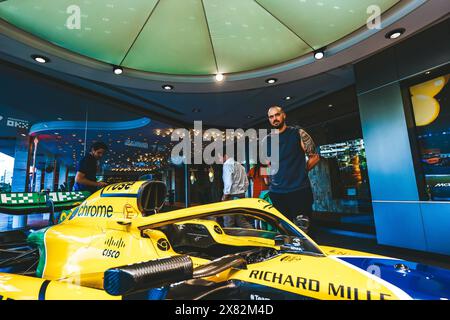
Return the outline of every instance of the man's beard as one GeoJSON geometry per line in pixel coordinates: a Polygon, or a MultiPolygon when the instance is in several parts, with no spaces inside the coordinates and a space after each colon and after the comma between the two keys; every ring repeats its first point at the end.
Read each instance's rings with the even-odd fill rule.
{"type": "Polygon", "coordinates": [[[272,125],[275,129],[279,129],[283,127],[284,125],[284,121],[281,121],[277,124],[272,124],[272,125]]]}

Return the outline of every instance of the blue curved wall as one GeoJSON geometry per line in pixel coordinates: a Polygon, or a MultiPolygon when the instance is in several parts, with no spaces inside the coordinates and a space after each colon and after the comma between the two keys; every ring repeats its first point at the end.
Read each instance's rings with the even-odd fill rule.
{"type": "Polygon", "coordinates": [[[423,73],[427,70],[450,64],[450,42],[448,38],[450,31],[450,19],[443,22],[424,31],[417,35],[398,44],[355,65],[355,70],[359,107],[365,145],[378,244],[388,245],[450,255],[450,202],[420,201],[413,156],[408,130],[411,126],[402,98],[401,81],[423,73]]]}

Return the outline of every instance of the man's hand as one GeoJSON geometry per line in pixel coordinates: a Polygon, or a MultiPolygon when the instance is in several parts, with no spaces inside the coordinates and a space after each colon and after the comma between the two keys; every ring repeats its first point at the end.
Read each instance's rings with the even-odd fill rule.
{"type": "Polygon", "coordinates": [[[103,188],[104,187],[108,185],[106,182],[100,181],[101,182],[97,182],[97,187],[103,188]]]}
{"type": "Polygon", "coordinates": [[[314,154],[310,156],[309,156],[306,168],[308,172],[309,171],[312,169],[317,165],[320,160],[320,156],[318,154],[314,154]]]}

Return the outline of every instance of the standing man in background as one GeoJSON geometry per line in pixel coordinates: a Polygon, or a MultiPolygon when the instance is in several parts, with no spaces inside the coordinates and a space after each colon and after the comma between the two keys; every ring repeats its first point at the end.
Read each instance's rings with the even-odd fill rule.
{"type": "MultiPolygon", "coordinates": [[[[308,230],[312,212],[313,196],[309,179],[308,172],[319,163],[320,158],[316,151],[315,145],[312,139],[305,130],[292,127],[286,125],[286,115],[282,108],[278,106],[271,106],[268,111],[268,118],[271,125],[274,129],[278,129],[279,141],[279,160],[278,171],[270,176],[270,198],[275,208],[285,215],[292,221],[298,223],[298,219],[303,221],[299,223],[304,229],[308,230]],[[304,217],[297,217],[300,215],[304,217]]],[[[271,134],[266,138],[270,140],[271,134]]]]}
{"type": "Polygon", "coordinates": [[[104,155],[108,149],[107,145],[102,142],[96,142],[91,146],[90,153],[86,155],[82,158],[78,164],[77,168],[77,172],[75,178],[75,183],[73,187],[73,191],[89,191],[92,193],[96,192],[98,189],[103,187],[108,184],[104,182],[96,182],[96,174],[98,167],[98,162],[104,155]]]}
{"type": "MultiPolygon", "coordinates": [[[[235,161],[233,157],[229,157],[225,151],[223,156],[219,155],[220,162],[223,163],[223,181],[224,185],[222,201],[235,200],[233,199],[245,198],[245,194],[247,191],[249,184],[245,169],[239,162],[235,161]]],[[[248,222],[244,216],[240,215],[228,215],[224,217],[224,227],[230,227],[253,228],[253,226],[248,222]]]]}

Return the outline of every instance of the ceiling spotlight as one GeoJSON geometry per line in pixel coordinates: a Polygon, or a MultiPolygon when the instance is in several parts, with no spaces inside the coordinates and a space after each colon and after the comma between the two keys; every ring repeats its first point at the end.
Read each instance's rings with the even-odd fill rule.
{"type": "Polygon", "coordinates": [[[224,77],[224,75],[220,73],[216,74],[215,77],[216,81],[221,82],[219,81],[223,81],[224,77]]]}
{"type": "Polygon", "coordinates": [[[114,65],[113,70],[114,74],[119,75],[123,73],[123,69],[121,67],[115,66],[114,65]]]}
{"type": "Polygon", "coordinates": [[[172,90],[173,88],[173,86],[171,85],[165,84],[167,85],[163,85],[162,88],[165,90],[172,90]]]}
{"type": "Polygon", "coordinates": [[[316,60],[320,60],[324,58],[324,49],[320,49],[314,52],[314,57],[316,60]]]}
{"type": "Polygon", "coordinates": [[[271,84],[275,83],[276,81],[277,83],[277,79],[275,78],[270,78],[266,80],[266,83],[271,84]]]}
{"type": "Polygon", "coordinates": [[[328,107],[331,108],[334,106],[331,104],[329,104],[328,107]]]}
{"type": "Polygon", "coordinates": [[[287,96],[283,99],[286,100],[290,100],[292,98],[289,96],[287,96]]]}
{"type": "Polygon", "coordinates": [[[400,29],[395,29],[387,33],[385,36],[388,39],[395,39],[401,36],[406,30],[403,28],[398,28],[400,29]]]}
{"type": "Polygon", "coordinates": [[[428,75],[432,72],[428,71],[424,73],[426,74],[427,75],[428,75]]]}
{"type": "Polygon", "coordinates": [[[50,59],[46,57],[38,55],[33,55],[31,56],[36,62],[44,64],[45,63],[50,62],[50,59]]]}

